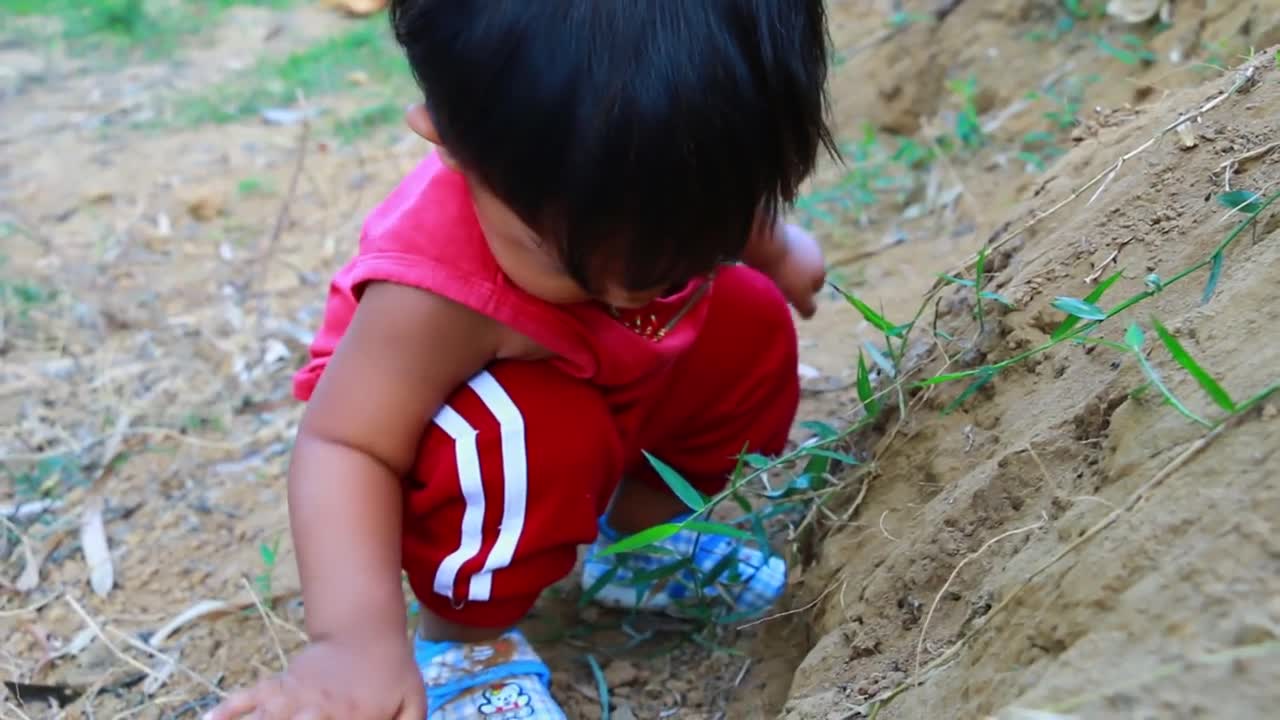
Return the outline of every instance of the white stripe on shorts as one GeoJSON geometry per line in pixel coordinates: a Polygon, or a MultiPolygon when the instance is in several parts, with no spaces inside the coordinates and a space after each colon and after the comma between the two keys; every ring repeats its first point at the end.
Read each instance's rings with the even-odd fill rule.
{"type": "Polygon", "coordinates": [[[438,567],[433,586],[436,593],[455,600],[454,588],[459,570],[463,564],[477,555],[481,549],[485,504],[476,439],[476,430],[450,406],[446,405],[441,407],[434,419],[435,423],[454,440],[457,470],[465,505],[461,528],[461,540],[458,548],[444,559],[438,567]]]}
{"type": "MultiPolygon", "coordinates": [[[[467,597],[471,601],[488,601],[491,597],[493,573],[510,565],[525,525],[528,487],[528,469],[523,416],[508,394],[488,371],[482,371],[468,383],[498,422],[501,441],[503,476],[503,511],[496,540],[480,572],[471,577],[467,597]]],[[[486,501],[474,427],[451,407],[446,405],[437,414],[433,421],[455,442],[455,460],[465,505],[459,547],[444,559],[438,568],[433,585],[435,592],[455,600],[454,590],[461,567],[482,551],[486,501]]]]}
{"type": "Polygon", "coordinates": [[[500,430],[504,480],[503,511],[498,537],[481,571],[471,578],[469,597],[474,601],[489,601],[491,592],[493,573],[510,565],[524,527],[528,486],[528,472],[525,439],[525,427],[522,415],[508,394],[488,371],[483,371],[468,383],[478,395],[498,421],[500,430]]]}

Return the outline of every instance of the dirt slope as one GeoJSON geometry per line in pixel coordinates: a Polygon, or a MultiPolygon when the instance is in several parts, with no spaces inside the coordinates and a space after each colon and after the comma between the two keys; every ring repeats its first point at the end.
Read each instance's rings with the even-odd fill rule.
{"type": "MultiPolygon", "coordinates": [[[[917,396],[920,406],[892,437],[870,444],[878,463],[854,527],[834,531],[818,548],[816,565],[804,579],[809,598],[819,597],[812,623],[813,647],[796,672],[784,716],[790,720],[858,718],[924,666],[923,685],[904,690],[881,708],[878,718],[979,718],[1015,708],[1078,712],[1083,717],[1269,717],[1280,702],[1280,549],[1276,524],[1280,519],[1280,425],[1274,400],[1211,436],[1149,392],[1133,397],[1144,379],[1134,360],[1111,349],[1064,344],[1007,370],[955,414],[939,414],[965,385],[963,381],[917,396]],[[1114,522],[1078,546],[1072,545],[1115,510],[1114,522]],[[1059,562],[1028,580],[1065,551],[1059,562]]],[[[1197,146],[1186,150],[1171,133],[1123,166],[1089,205],[1094,188],[1011,241],[997,233],[990,288],[1016,302],[1017,310],[990,309],[976,355],[994,363],[1043,342],[1063,316],[1049,305],[1055,295],[1082,297],[1092,289],[1085,279],[1106,262],[1125,273],[1101,304],[1108,305],[1142,291],[1149,272],[1168,278],[1208,257],[1234,224],[1212,198],[1223,190],[1222,164],[1279,137],[1280,76],[1269,57],[1251,64],[1254,79],[1193,125],[1197,146]]],[[[1237,399],[1246,397],[1279,380],[1280,221],[1272,215],[1230,247],[1216,295],[1202,304],[1206,268],[1104,325],[1099,336],[1119,342],[1128,322],[1148,328],[1148,353],[1173,392],[1206,417],[1222,416],[1152,339],[1150,317],[1162,320],[1237,399]]],[[[1082,143],[1048,172],[1034,195],[1012,211],[992,217],[998,227],[1018,227],[1055,205],[1180,116],[1227,91],[1240,76],[1231,76],[1173,95],[1152,107],[1105,118],[1096,139],[1082,143]]],[[[940,326],[956,339],[976,336],[971,290],[944,290],[940,326]]],[[[1236,187],[1273,188],[1280,183],[1280,153],[1250,161],[1232,175],[1236,187]]],[[[941,370],[943,345],[929,349],[924,376],[941,370]]]]}

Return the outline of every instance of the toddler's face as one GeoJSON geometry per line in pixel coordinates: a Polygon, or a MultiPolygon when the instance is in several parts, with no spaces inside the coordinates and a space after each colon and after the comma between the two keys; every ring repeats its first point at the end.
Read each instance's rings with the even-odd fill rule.
{"type": "MultiPolygon", "coordinates": [[[[595,300],[620,309],[631,309],[645,306],[668,291],[671,287],[665,286],[638,291],[629,289],[619,280],[604,278],[595,293],[583,288],[570,276],[557,254],[554,244],[545,241],[499,198],[480,183],[468,178],[478,220],[497,262],[507,276],[519,287],[537,298],[556,304],[566,304],[595,300]]],[[[416,104],[407,111],[406,122],[412,130],[435,145],[445,163],[463,171],[439,142],[438,136],[424,107],[416,104]]]]}
{"type": "Polygon", "coordinates": [[[472,182],[471,187],[477,217],[496,260],[507,275],[514,283],[530,294],[549,302],[560,304],[594,300],[622,309],[643,307],[669,290],[666,286],[638,291],[628,290],[623,283],[606,278],[595,292],[588,291],[572,279],[551,243],[544,241],[495,195],[478,183],[472,182]]]}

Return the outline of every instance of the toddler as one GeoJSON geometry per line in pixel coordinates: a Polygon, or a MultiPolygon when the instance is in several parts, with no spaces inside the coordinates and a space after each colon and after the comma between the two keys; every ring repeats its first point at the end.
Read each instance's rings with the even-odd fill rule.
{"type": "Polygon", "coordinates": [[[605,605],[677,613],[716,602],[740,616],[762,613],[786,587],[782,559],[736,540],[681,531],[654,550],[602,556],[600,550],[633,532],[688,516],[648,461],[647,453],[674,468],[702,493],[718,492],[743,451],[772,454],[782,451],[798,403],[796,336],[788,302],[807,317],[825,277],[821,252],[809,234],[779,221],[822,149],[835,152],[825,117],[826,33],[823,0],[391,0],[389,16],[425,98],[406,113],[407,125],[435,148],[366,219],[357,256],[335,275],[310,361],[295,377],[295,394],[306,403],[289,471],[289,508],[311,641],[281,676],[229,696],[208,718],[387,720],[565,717],[548,690],[549,672],[515,627],[545,588],[571,571],[580,545],[590,545],[582,583],[605,605]],[[421,623],[410,639],[401,585],[402,569],[421,604],[421,623]],[[681,557],[691,571],[646,585],[644,574],[681,557]]]}

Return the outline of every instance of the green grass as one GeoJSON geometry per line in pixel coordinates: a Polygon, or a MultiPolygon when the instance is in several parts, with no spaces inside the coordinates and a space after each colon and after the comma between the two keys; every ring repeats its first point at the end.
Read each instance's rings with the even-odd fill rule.
{"type": "Polygon", "coordinates": [[[224,11],[234,6],[256,6],[278,8],[288,6],[293,0],[87,0],[3,0],[0,4],[0,21],[39,16],[56,18],[61,26],[58,34],[71,52],[79,54],[106,51],[138,53],[151,57],[168,55],[179,48],[183,39],[201,33],[224,11]]]}
{"type": "Polygon", "coordinates": [[[389,100],[374,104],[359,110],[347,117],[338,120],[335,126],[335,132],[342,141],[349,143],[364,137],[379,128],[398,123],[404,115],[404,108],[402,103],[389,100]]]}
{"type": "MultiPolygon", "coordinates": [[[[1057,297],[1051,305],[1065,316],[1045,343],[1007,359],[960,372],[944,373],[907,384],[903,365],[911,337],[938,289],[928,294],[911,320],[903,323],[893,321],[847,290],[835,288],[846,300],[884,339],[884,349],[869,344],[866,349],[887,380],[883,389],[876,393],[867,361],[860,351],[857,366],[856,392],[864,417],[842,431],[816,422],[805,425],[816,435],[810,442],[778,458],[768,458],[755,454],[742,454],[727,489],[709,498],[698,492],[674,469],[655,457],[647,457],[656,472],[693,513],[687,520],[660,525],[619,540],[603,552],[607,554],[647,549],[682,530],[753,540],[762,547],[770,547],[764,521],[797,510],[803,515],[822,505],[840,485],[832,479],[836,468],[861,466],[860,459],[835,449],[857,433],[874,424],[883,412],[885,396],[897,395],[900,413],[905,417],[907,391],[964,381],[968,385],[943,409],[944,414],[958,408],[996,380],[1004,370],[1065,343],[1090,344],[1108,348],[1136,361],[1146,381],[1131,394],[1136,397],[1153,387],[1163,401],[1188,420],[1211,430],[1250,410],[1280,390],[1278,381],[1239,402],[1226,390],[1217,373],[1194,358],[1173,333],[1154,317],[1149,320],[1161,347],[1175,366],[1188,375],[1220,412],[1215,418],[1193,411],[1165,380],[1168,361],[1155,356],[1142,325],[1131,320],[1122,331],[1122,343],[1099,337],[1123,313],[1207,268],[1215,275],[1207,282],[1216,284],[1226,250],[1280,197],[1280,192],[1266,197],[1240,194],[1220,199],[1221,204],[1247,203],[1246,217],[1226,235],[1209,256],[1165,280],[1151,275],[1141,291],[1117,303],[1102,304],[1106,294],[1123,275],[1120,271],[1102,280],[1086,298],[1057,297]],[[750,484],[781,468],[794,468],[786,472],[792,479],[782,488],[768,487],[756,493],[759,503],[751,504],[746,495],[750,484]],[[743,514],[727,523],[707,520],[723,503],[737,504],[743,514]]],[[[981,252],[973,268],[973,279],[944,275],[938,288],[954,285],[975,293],[975,321],[982,326],[984,301],[1008,304],[1008,300],[986,289],[986,252],[981,252]]],[[[671,563],[636,580],[638,596],[666,577],[690,571],[712,585],[717,577],[703,578],[687,559],[673,557],[671,563]]],[[[739,620],[731,613],[712,614],[704,609],[700,616],[701,598],[691,598],[690,616],[703,622],[699,632],[739,620]]],[[[587,604],[607,581],[603,579],[583,594],[582,602],[587,604]]]]}
{"type": "Polygon", "coordinates": [[[353,139],[380,125],[399,120],[404,102],[393,102],[391,97],[412,98],[412,79],[402,54],[391,37],[384,17],[379,16],[360,22],[350,30],[278,60],[267,60],[205,93],[184,97],[177,101],[173,119],[182,124],[227,123],[258,115],[263,108],[294,106],[299,96],[313,98],[356,87],[351,80],[352,73],[361,73],[369,79],[367,84],[385,94],[364,109],[338,121],[337,131],[344,138],[353,139]]]}
{"type": "Polygon", "coordinates": [[[274,191],[269,181],[254,177],[249,177],[243,179],[238,182],[236,188],[237,194],[243,196],[247,196],[267,194],[274,191]]]}
{"type": "Polygon", "coordinates": [[[263,543],[259,543],[259,552],[263,569],[253,580],[259,594],[268,602],[273,593],[273,581],[278,561],[278,556],[281,542],[281,538],[277,536],[270,545],[263,543]]]}
{"type": "MultiPolygon", "coordinates": [[[[55,302],[59,295],[57,290],[26,279],[9,277],[0,273],[0,313],[11,312],[20,320],[27,321],[32,310],[55,302]]],[[[21,231],[16,226],[6,223],[0,226],[0,238],[10,237],[21,231]]],[[[8,261],[7,257],[0,255],[0,270],[3,270],[8,261]]]]}

